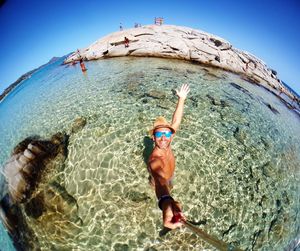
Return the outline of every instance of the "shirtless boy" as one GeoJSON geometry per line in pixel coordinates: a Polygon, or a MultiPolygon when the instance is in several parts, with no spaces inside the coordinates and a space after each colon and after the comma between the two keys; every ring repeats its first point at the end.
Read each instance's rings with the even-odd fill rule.
{"type": "Polygon", "coordinates": [[[179,227],[183,224],[179,221],[175,222],[174,216],[184,217],[181,211],[180,205],[170,196],[171,182],[174,175],[175,165],[175,159],[171,147],[171,143],[175,133],[178,129],[183,115],[184,102],[190,90],[188,84],[183,84],[180,89],[175,91],[178,97],[177,105],[172,119],[172,123],[170,125],[163,117],[159,117],[155,120],[153,129],[151,130],[152,138],[155,143],[155,146],[149,158],[148,167],[152,177],[152,183],[154,183],[156,195],[158,199],[158,204],[163,214],[163,223],[165,227],[172,229],[179,227]]]}

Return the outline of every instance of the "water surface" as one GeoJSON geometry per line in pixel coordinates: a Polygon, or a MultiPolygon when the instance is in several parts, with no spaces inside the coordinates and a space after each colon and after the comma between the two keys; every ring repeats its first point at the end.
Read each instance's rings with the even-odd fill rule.
{"type": "MultiPolygon", "coordinates": [[[[87,63],[88,72],[84,75],[78,66],[61,66],[58,62],[42,69],[15,89],[0,105],[0,165],[4,164],[14,146],[27,136],[36,135],[47,138],[59,131],[69,132],[75,118],[86,118],[87,124],[81,131],[71,134],[68,147],[69,153],[64,166],[57,169],[45,183],[50,184],[55,194],[60,194],[56,184],[75,200],[64,204],[67,210],[49,209],[38,219],[28,216],[27,222],[38,238],[37,246],[45,250],[215,250],[187,229],[174,230],[163,236],[159,235],[162,225],[161,213],[157,206],[154,191],[148,186],[148,175],[145,162],[151,148],[148,131],[156,117],[162,115],[171,120],[177,99],[172,90],[184,83],[190,83],[191,92],[186,102],[184,116],[181,127],[172,143],[176,159],[175,185],[171,195],[182,204],[187,218],[200,223],[202,229],[222,240],[249,250],[282,250],[299,234],[300,176],[299,168],[300,156],[300,118],[288,109],[271,93],[242,79],[238,76],[224,71],[193,64],[184,61],[150,58],[115,58],[87,63]]],[[[62,197],[57,196],[53,200],[54,205],[62,197]]]]}

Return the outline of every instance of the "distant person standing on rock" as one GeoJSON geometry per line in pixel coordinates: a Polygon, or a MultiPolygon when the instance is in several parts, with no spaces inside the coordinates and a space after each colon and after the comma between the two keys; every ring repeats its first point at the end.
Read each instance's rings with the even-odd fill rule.
{"type": "Polygon", "coordinates": [[[126,37],[124,37],[124,40],[125,48],[129,47],[129,39],[126,37]]]}
{"type": "Polygon", "coordinates": [[[181,226],[183,224],[177,219],[185,219],[181,211],[181,206],[171,197],[170,192],[172,185],[172,179],[174,178],[175,164],[175,158],[171,148],[171,143],[176,132],[179,128],[182,119],[185,99],[190,90],[188,85],[186,84],[181,86],[180,90],[175,90],[178,97],[177,105],[173,115],[172,122],[170,125],[164,117],[159,117],[155,120],[153,129],[149,132],[152,134],[152,138],[155,143],[155,146],[148,160],[148,169],[150,173],[150,183],[154,186],[156,195],[158,199],[158,207],[162,210],[163,218],[163,225],[171,230],[181,226]]]}

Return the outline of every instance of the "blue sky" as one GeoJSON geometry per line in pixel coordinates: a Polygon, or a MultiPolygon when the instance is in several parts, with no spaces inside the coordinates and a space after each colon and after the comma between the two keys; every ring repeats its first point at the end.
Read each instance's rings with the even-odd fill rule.
{"type": "Polygon", "coordinates": [[[47,62],[54,56],[62,56],[79,48],[85,47],[105,35],[118,30],[120,21],[125,28],[130,28],[137,22],[143,25],[152,24],[155,17],[164,17],[166,24],[180,25],[202,30],[219,36],[227,40],[236,48],[248,51],[261,59],[271,68],[278,72],[278,76],[300,95],[300,69],[299,65],[300,47],[300,0],[282,0],[266,1],[262,0],[238,1],[208,1],[200,0],[196,1],[190,0],[183,1],[169,0],[112,1],[78,0],[61,1],[55,0],[6,0],[0,8],[0,53],[1,57],[0,66],[0,93],[23,74],[47,62]]]}

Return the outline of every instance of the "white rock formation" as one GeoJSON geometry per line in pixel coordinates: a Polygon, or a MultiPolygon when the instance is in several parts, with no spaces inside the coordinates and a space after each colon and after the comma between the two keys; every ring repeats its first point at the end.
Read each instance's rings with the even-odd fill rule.
{"type": "Polygon", "coordinates": [[[293,98],[292,94],[286,90],[272,70],[262,61],[249,53],[233,48],[229,42],[217,36],[198,30],[186,27],[170,25],[148,25],[146,26],[129,29],[112,33],[98,40],[85,49],[80,50],[80,55],[76,52],[70,55],[65,61],[65,63],[70,63],[78,60],[80,56],[85,60],[92,60],[104,58],[124,56],[148,56],[155,57],[172,58],[196,61],[200,63],[214,66],[236,73],[241,74],[258,84],[263,85],[269,89],[281,90],[291,98],[293,98]],[[125,49],[124,42],[124,36],[130,40],[129,47],[125,49]]]}

